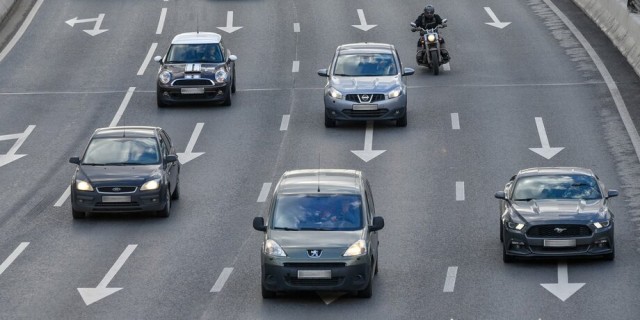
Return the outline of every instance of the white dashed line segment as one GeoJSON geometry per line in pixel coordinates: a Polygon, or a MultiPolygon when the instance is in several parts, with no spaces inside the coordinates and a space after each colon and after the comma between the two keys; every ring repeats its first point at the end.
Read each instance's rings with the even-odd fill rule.
{"type": "Polygon", "coordinates": [[[151,60],[153,55],[157,49],[158,43],[152,43],[150,48],[144,60],[137,73],[139,76],[143,75],[149,64],[151,60]]]}
{"type": "Polygon", "coordinates": [[[295,23],[294,22],[293,27],[295,33],[299,33],[300,31],[300,25],[299,23],[295,23]]]}
{"type": "Polygon", "coordinates": [[[451,113],[451,117],[452,127],[453,130],[459,130],[460,128],[459,117],[458,113],[451,113]]]}
{"type": "Polygon", "coordinates": [[[68,198],[70,195],[70,187],[72,186],[68,186],[62,195],[54,205],[54,207],[61,207],[68,198]]]}
{"type": "Polygon", "coordinates": [[[293,73],[295,73],[299,72],[299,63],[300,65],[299,61],[293,61],[292,70],[293,73]]]}
{"type": "Polygon", "coordinates": [[[261,191],[257,200],[257,202],[265,202],[268,196],[268,194],[271,188],[272,183],[264,183],[261,191]]]}
{"type": "Polygon", "coordinates": [[[233,268],[224,268],[222,272],[218,278],[216,282],[210,291],[211,292],[220,292],[224,286],[226,282],[230,276],[233,270],[233,268]]]}
{"type": "Polygon", "coordinates": [[[24,250],[29,244],[29,242],[22,242],[5,260],[0,266],[0,276],[14,261],[24,250]]]}
{"type": "Polygon", "coordinates": [[[456,201],[464,201],[465,199],[464,181],[457,181],[456,184],[456,201]]]}
{"type": "Polygon", "coordinates": [[[280,131],[286,131],[288,128],[289,121],[290,117],[290,115],[286,114],[288,115],[283,115],[281,124],[280,129],[280,131]]]}
{"type": "Polygon", "coordinates": [[[457,274],[458,267],[456,266],[452,266],[448,268],[445,282],[443,292],[454,292],[455,283],[457,274]]]}
{"type": "Polygon", "coordinates": [[[162,8],[161,14],[160,15],[159,22],[157,27],[156,34],[162,34],[163,28],[165,21],[167,12],[167,8],[162,8]]]}
{"type": "Polygon", "coordinates": [[[109,127],[113,127],[117,125],[125,110],[136,88],[134,87],[130,87],[127,92],[117,112],[109,126],[109,127]]]}

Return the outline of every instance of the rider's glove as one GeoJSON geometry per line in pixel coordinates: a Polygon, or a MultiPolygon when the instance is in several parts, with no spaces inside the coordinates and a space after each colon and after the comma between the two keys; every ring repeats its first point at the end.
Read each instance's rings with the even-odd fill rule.
{"type": "Polygon", "coordinates": [[[413,32],[417,31],[417,29],[415,28],[411,28],[412,33],[413,32]]]}

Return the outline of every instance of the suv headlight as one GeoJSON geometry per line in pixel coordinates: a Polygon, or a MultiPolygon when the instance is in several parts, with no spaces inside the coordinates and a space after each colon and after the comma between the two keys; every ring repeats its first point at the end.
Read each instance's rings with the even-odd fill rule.
{"type": "Polygon", "coordinates": [[[224,69],[219,69],[215,74],[215,81],[219,83],[222,83],[226,81],[227,75],[226,71],[222,70],[224,69]]]}
{"type": "Polygon", "coordinates": [[[343,97],[342,93],[340,92],[336,89],[332,87],[330,87],[326,90],[326,94],[327,94],[331,97],[335,99],[342,99],[343,97]]]}
{"type": "Polygon", "coordinates": [[[596,228],[597,229],[605,228],[609,226],[611,224],[610,220],[606,220],[604,221],[594,222],[593,224],[596,228]]]}
{"type": "Polygon", "coordinates": [[[76,185],[76,189],[80,191],[94,191],[93,187],[92,186],[89,182],[83,180],[77,179],[75,183],[76,185]]]}
{"type": "Polygon", "coordinates": [[[268,241],[267,239],[264,245],[264,253],[268,255],[281,257],[285,257],[287,255],[286,254],[282,248],[273,240],[269,239],[268,241]]]}
{"type": "Polygon", "coordinates": [[[170,72],[165,70],[166,71],[162,71],[159,75],[159,81],[163,84],[167,84],[171,81],[172,75],[170,72]]]}
{"type": "Polygon", "coordinates": [[[346,257],[363,255],[367,253],[367,249],[366,244],[364,240],[359,240],[354,243],[347,249],[343,255],[344,256],[346,257]]]}
{"type": "Polygon", "coordinates": [[[160,187],[160,183],[159,179],[155,179],[157,180],[151,180],[144,183],[140,189],[142,191],[152,190],[156,190],[160,187]]]}
{"type": "Polygon", "coordinates": [[[399,87],[393,90],[388,93],[388,98],[390,99],[399,97],[402,93],[402,89],[403,88],[399,87]]]}

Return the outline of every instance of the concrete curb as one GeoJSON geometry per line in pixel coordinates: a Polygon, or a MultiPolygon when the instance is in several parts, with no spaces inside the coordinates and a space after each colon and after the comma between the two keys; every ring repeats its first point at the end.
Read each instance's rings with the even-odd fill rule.
{"type": "Polygon", "coordinates": [[[13,5],[17,0],[0,0],[0,22],[1,24],[4,20],[4,19],[10,10],[13,5]]]}
{"type": "Polygon", "coordinates": [[[608,36],[620,51],[627,59],[638,75],[640,76],[640,14],[631,14],[627,8],[627,0],[573,0],[583,11],[589,15],[608,36]]]}

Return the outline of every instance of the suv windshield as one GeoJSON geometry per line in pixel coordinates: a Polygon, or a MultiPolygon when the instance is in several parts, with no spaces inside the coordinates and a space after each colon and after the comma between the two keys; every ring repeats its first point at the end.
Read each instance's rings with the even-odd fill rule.
{"type": "Polygon", "coordinates": [[[156,164],[160,162],[159,151],[156,139],[151,137],[145,138],[138,138],[125,137],[121,138],[100,138],[92,139],[83,158],[83,164],[88,165],[139,165],[156,164]]]}
{"type": "Polygon", "coordinates": [[[396,63],[393,54],[373,53],[359,53],[357,54],[342,54],[338,56],[334,70],[334,76],[392,76],[397,75],[396,63]]]}
{"type": "Polygon", "coordinates": [[[360,195],[348,194],[304,194],[300,195],[280,195],[276,200],[273,216],[272,225],[272,229],[297,230],[319,230],[328,231],[357,230],[362,229],[362,203],[360,195]]]}
{"type": "Polygon", "coordinates": [[[603,198],[595,178],[587,175],[550,175],[548,176],[537,176],[525,177],[518,180],[513,192],[513,201],[522,201],[534,199],[576,199],[593,200],[603,198]]]}
{"type": "Polygon", "coordinates": [[[220,63],[224,62],[222,53],[219,44],[172,44],[168,52],[165,63],[220,63]]]}

